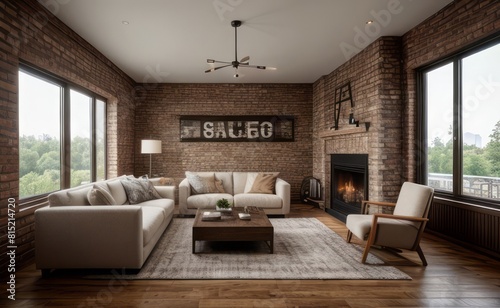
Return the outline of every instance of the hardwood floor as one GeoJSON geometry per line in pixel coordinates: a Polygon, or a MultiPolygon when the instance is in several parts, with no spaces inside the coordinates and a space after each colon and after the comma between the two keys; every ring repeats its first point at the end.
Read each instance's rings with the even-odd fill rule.
{"type": "MultiPolygon", "coordinates": [[[[426,268],[421,265],[416,252],[403,253],[401,257],[385,251],[371,250],[388,264],[398,267],[412,277],[412,281],[354,280],[148,280],[123,281],[118,278],[114,280],[92,280],[82,279],[76,274],[58,274],[46,279],[41,279],[41,273],[32,265],[18,272],[16,276],[16,303],[6,300],[7,295],[3,294],[0,300],[0,306],[13,303],[17,307],[32,307],[36,306],[55,307],[237,307],[413,307],[500,307],[500,262],[455,245],[426,233],[421,244],[429,264],[426,268]]],[[[309,205],[294,204],[289,217],[316,217],[327,226],[345,238],[347,232],[344,224],[322,211],[309,205]]],[[[360,244],[359,240],[353,238],[353,243],[360,244]]]]}

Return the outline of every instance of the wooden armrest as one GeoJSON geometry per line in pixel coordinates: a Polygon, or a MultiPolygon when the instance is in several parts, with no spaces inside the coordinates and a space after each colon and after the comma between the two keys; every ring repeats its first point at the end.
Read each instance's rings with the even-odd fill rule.
{"type": "Polygon", "coordinates": [[[424,222],[429,220],[426,218],[412,216],[408,216],[396,215],[388,214],[376,213],[378,214],[374,214],[374,222],[376,222],[378,218],[385,218],[399,220],[403,220],[419,222],[424,222]]]}
{"type": "Polygon", "coordinates": [[[362,214],[366,214],[367,205],[386,206],[388,206],[395,207],[396,203],[388,202],[375,201],[363,200],[362,203],[361,212],[362,214]]]}

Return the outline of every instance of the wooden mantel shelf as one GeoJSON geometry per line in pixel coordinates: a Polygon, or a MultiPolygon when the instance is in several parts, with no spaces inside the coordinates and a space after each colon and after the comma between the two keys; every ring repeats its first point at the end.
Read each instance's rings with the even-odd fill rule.
{"type": "Polygon", "coordinates": [[[361,123],[360,122],[359,127],[352,127],[336,130],[332,129],[328,130],[325,130],[319,133],[319,137],[322,138],[327,138],[337,136],[350,134],[361,133],[368,131],[369,125],[368,121],[367,123],[361,123]]]}

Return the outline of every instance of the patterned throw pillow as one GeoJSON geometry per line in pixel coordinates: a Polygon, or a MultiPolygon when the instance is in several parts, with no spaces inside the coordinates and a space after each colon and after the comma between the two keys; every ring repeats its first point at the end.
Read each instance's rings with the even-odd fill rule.
{"type": "Polygon", "coordinates": [[[133,178],[128,177],[120,181],[124,188],[126,192],[128,200],[131,205],[155,199],[159,199],[162,198],[156,190],[153,185],[149,180],[141,180],[133,178]]]}
{"type": "Polygon", "coordinates": [[[195,194],[217,193],[220,191],[216,187],[214,174],[204,176],[191,172],[186,172],[186,176],[191,187],[192,193],[195,194]]]}
{"type": "Polygon", "coordinates": [[[108,188],[107,184],[105,183],[95,183],[92,188],[93,189],[90,189],[87,195],[88,202],[92,205],[116,205],[116,202],[108,188]]]}
{"type": "Polygon", "coordinates": [[[276,173],[258,173],[254,181],[251,190],[247,193],[256,193],[269,194],[273,194],[275,190],[276,181],[278,174],[276,173]]]}

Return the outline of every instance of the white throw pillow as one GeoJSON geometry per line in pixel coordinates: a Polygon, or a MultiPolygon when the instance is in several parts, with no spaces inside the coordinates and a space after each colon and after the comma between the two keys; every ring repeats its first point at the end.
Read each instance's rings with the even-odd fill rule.
{"type": "Polygon", "coordinates": [[[106,183],[95,183],[91,189],[89,191],[87,195],[88,200],[91,205],[113,205],[117,204],[111,193],[106,183]]]}

